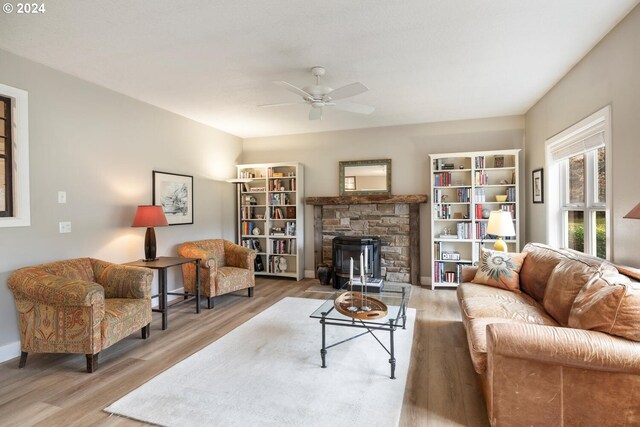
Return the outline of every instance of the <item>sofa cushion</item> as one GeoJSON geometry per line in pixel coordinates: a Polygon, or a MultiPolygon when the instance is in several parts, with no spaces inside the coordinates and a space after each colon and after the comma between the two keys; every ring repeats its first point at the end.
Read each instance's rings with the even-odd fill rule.
{"type": "Polygon", "coordinates": [[[472,283],[486,285],[509,290],[516,292],[520,292],[519,285],[519,273],[526,255],[525,253],[509,253],[481,248],[480,263],[472,283]]]}
{"type": "MultiPolygon", "coordinates": [[[[501,293],[493,296],[485,296],[467,297],[461,300],[460,304],[463,314],[466,320],[491,317],[496,318],[508,319],[521,322],[557,326],[558,324],[552,317],[547,314],[541,305],[525,294],[522,293],[518,294],[504,290],[499,290],[501,293]],[[510,293],[518,298],[510,298],[504,293],[510,293]]],[[[468,286],[481,286],[479,285],[465,284],[468,286]]]]}
{"type": "Polygon", "coordinates": [[[559,262],[549,277],[543,301],[543,305],[546,311],[563,326],[567,326],[570,311],[575,299],[580,291],[588,281],[595,277],[599,276],[600,272],[599,268],[595,266],[579,260],[567,258],[559,262]]]}
{"type": "Polygon", "coordinates": [[[601,277],[596,277],[584,286],[576,297],[570,312],[568,323],[569,327],[605,332],[635,341],[640,341],[640,283],[631,281],[628,277],[618,274],[613,275],[608,274],[601,277]]]}
{"type": "Polygon", "coordinates": [[[549,277],[556,266],[560,261],[567,258],[567,255],[560,250],[543,244],[535,243],[529,243],[523,248],[523,252],[527,254],[520,272],[520,286],[521,290],[531,296],[540,303],[543,302],[545,290],[549,277]]]}

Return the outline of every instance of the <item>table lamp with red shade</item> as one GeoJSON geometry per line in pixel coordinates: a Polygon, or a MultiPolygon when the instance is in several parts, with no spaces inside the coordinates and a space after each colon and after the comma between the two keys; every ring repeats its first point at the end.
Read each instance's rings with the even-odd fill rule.
{"type": "Polygon", "coordinates": [[[154,227],[163,226],[168,226],[167,220],[161,206],[145,205],[140,205],[137,209],[132,226],[133,227],[147,227],[144,246],[145,250],[145,262],[157,260],[156,255],[156,240],[154,227]]]}

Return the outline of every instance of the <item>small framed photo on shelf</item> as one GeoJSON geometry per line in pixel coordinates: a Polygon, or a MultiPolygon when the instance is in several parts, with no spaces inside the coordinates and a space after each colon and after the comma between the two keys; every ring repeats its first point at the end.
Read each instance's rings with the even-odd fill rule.
{"type": "Polygon", "coordinates": [[[543,168],[532,170],[532,185],[533,203],[544,203],[544,185],[543,168]]]}
{"type": "Polygon", "coordinates": [[[345,176],[344,187],[345,190],[349,190],[354,191],[356,190],[356,177],[354,176],[345,176]]]}
{"type": "Polygon", "coordinates": [[[496,168],[500,168],[504,167],[504,156],[500,155],[501,156],[495,156],[494,159],[494,167],[496,168]]]}
{"type": "Polygon", "coordinates": [[[193,176],[156,171],[153,171],[153,204],[162,206],[169,225],[174,225],[193,224],[193,176]]]}

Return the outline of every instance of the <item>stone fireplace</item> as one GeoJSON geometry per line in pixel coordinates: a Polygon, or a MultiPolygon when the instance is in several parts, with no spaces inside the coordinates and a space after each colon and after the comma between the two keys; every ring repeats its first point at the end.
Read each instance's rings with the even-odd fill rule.
{"type": "Polygon", "coordinates": [[[372,236],[380,237],[381,243],[381,276],[385,281],[420,284],[420,266],[419,243],[420,230],[419,215],[419,204],[427,202],[427,195],[408,195],[404,196],[352,196],[330,197],[306,197],[306,204],[314,205],[314,258],[316,266],[322,263],[332,264],[332,240],[337,236],[353,236],[357,237],[372,236]]]}

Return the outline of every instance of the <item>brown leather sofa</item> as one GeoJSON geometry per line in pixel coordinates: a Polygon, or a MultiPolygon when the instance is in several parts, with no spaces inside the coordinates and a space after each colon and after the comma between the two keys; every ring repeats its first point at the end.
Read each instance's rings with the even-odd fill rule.
{"type": "Polygon", "coordinates": [[[520,272],[520,293],[472,283],[477,267],[466,267],[457,293],[474,368],[479,377],[485,398],[489,419],[492,426],[640,426],[640,285],[637,271],[619,268],[608,262],[566,249],[556,249],[538,243],[528,243],[522,252],[528,252],[520,272]],[[612,292],[622,292],[616,304],[611,303],[612,292]]]}

